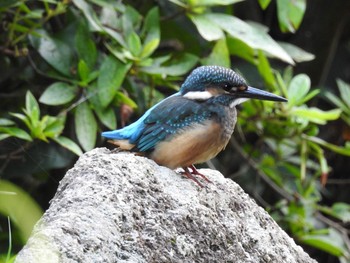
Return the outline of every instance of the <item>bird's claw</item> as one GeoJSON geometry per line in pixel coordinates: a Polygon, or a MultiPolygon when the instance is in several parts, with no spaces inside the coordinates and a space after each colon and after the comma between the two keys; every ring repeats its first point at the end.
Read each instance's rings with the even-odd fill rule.
{"type": "Polygon", "coordinates": [[[198,181],[196,177],[192,176],[194,175],[198,175],[200,176],[208,182],[211,183],[211,182],[207,177],[200,173],[198,171],[194,166],[195,165],[191,165],[188,167],[185,167],[183,168],[184,170],[183,174],[187,177],[195,182],[202,188],[204,187],[203,184],[198,181]],[[193,171],[191,173],[189,169],[189,168],[193,171]]]}

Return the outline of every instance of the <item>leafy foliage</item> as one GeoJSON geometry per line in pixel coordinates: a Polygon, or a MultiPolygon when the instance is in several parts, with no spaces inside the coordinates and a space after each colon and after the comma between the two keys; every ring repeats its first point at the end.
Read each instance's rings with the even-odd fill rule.
{"type": "MultiPolygon", "coordinates": [[[[289,43],[279,42],[272,38],[267,27],[255,22],[244,21],[236,16],[233,10],[239,0],[169,0],[151,8],[146,4],[140,8],[118,1],[90,0],[55,1],[23,1],[15,0],[0,3],[0,16],[7,24],[6,30],[0,33],[0,50],[5,56],[0,57],[0,62],[5,73],[0,78],[0,83],[7,87],[6,91],[15,94],[15,99],[4,100],[3,108],[0,113],[0,143],[11,146],[9,151],[1,151],[1,158],[4,162],[0,169],[5,178],[10,179],[11,164],[17,165],[20,171],[18,158],[30,150],[38,152],[45,150],[35,147],[43,141],[53,155],[58,145],[77,155],[101,145],[100,130],[113,129],[130,121],[130,114],[140,115],[149,107],[178,88],[185,75],[198,64],[236,67],[238,61],[243,61],[244,68],[248,65],[252,67],[249,73],[241,72],[249,79],[253,76],[265,84],[266,88],[289,99],[287,104],[262,101],[250,101],[245,103],[240,114],[236,135],[230,146],[240,154],[239,162],[241,170],[259,176],[275,193],[273,204],[267,207],[278,222],[300,242],[324,251],[343,260],[349,260],[350,248],[344,224],[349,222],[349,204],[339,202],[329,205],[322,204],[323,188],[332,169],[328,164],[327,153],[350,156],[350,145],[330,142],[321,136],[320,129],[340,117],[349,127],[350,123],[350,85],[341,80],[337,81],[340,97],[328,92],[323,94],[336,108],[324,110],[313,102],[321,93],[321,89],[313,89],[310,78],[305,74],[294,75],[291,67],[272,67],[270,63],[278,61],[290,65],[315,59],[313,55],[289,43]],[[248,139],[253,135],[260,137],[257,141],[248,139]],[[245,134],[240,136],[241,128],[245,134]]],[[[295,32],[300,26],[306,7],[306,0],[276,0],[277,16],[281,32],[295,32]]],[[[64,154],[63,158],[52,162],[47,155],[45,169],[68,168],[74,160],[72,155],[64,154]]],[[[25,169],[22,178],[34,175],[42,178],[42,173],[34,169],[25,169]]],[[[264,10],[273,4],[271,0],[258,0],[260,7],[264,10]]],[[[17,217],[0,208],[0,212],[15,221],[17,217]]],[[[19,222],[16,227],[20,228],[25,225],[19,222]]],[[[13,188],[16,193],[21,191],[13,188]]]]}

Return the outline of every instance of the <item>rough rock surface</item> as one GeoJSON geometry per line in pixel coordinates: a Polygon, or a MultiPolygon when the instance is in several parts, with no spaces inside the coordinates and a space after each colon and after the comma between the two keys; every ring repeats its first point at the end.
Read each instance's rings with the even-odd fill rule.
{"type": "Polygon", "coordinates": [[[236,183],[223,177],[219,172],[207,169],[200,170],[213,182],[202,189],[192,181],[177,173],[164,167],[160,167],[151,160],[128,153],[111,153],[107,148],[99,148],[84,154],[62,180],[49,208],[35,227],[27,244],[18,255],[15,263],[85,262],[208,262],[278,262],[299,263],[315,262],[274,222],[272,218],[249,197],[236,183]]]}

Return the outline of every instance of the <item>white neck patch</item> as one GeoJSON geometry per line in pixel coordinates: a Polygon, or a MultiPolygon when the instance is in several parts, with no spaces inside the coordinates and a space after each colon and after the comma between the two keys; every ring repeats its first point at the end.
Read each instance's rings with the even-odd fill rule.
{"type": "Polygon", "coordinates": [[[228,106],[231,108],[232,108],[250,99],[248,98],[239,98],[235,100],[228,106]]]}
{"type": "Polygon", "coordinates": [[[191,92],[187,92],[183,97],[188,98],[186,99],[197,100],[206,100],[214,96],[213,95],[213,94],[208,91],[189,91],[191,92]]]}

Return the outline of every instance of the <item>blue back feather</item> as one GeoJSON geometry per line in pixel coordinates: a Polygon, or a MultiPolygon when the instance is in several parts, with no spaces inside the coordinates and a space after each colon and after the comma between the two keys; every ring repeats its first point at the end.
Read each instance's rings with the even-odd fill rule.
{"type": "Polygon", "coordinates": [[[155,105],[145,112],[143,116],[135,122],[121,129],[110,131],[102,132],[102,136],[106,138],[118,140],[129,140],[130,143],[134,144],[138,140],[142,133],[145,127],[145,123],[144,122],[146,118],[150,115],[153,110],[154,109],[162,103],[163,103],[168,99],[172,97],[180,95],[180,93],[178,92],[161,101],[155,105]]]}

